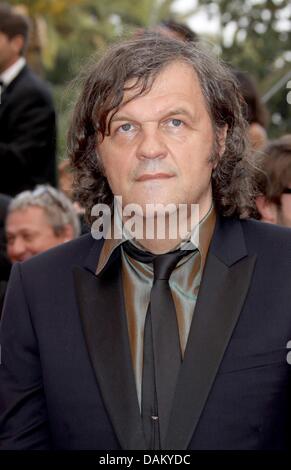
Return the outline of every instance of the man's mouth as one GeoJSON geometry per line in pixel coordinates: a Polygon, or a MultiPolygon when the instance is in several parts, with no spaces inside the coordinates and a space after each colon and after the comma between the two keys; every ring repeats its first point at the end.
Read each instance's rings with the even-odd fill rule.
{"type": "Polygon", "coordinates": [[[149,180],[160,179],[168,179],[174,177],[174,175],[173,174],[163,173],[152,173],[154,174],[147,173],[149,174],[144,174],[139,177],[138,177],[136,181],[141,182],[149,180]]]}

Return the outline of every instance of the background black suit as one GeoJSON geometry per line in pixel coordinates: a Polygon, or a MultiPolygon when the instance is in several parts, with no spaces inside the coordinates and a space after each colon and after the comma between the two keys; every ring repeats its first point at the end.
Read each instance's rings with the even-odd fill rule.
{"type": "MultiPolygon", "coordinates": [[[[0,328],[2,359],[0,370],[0,449],[145,449],[131,360],[123,297],[119,252],[115,252],[101,277],[96,277],[95,271],[102,244],[87,235],[14,266],[0,328]]],[[[218,218],[208,255],[177,387],[165,448],[172,449],[290,449],[290,389],[291,367],[286,360],[286,346],[291,337],[291,230],[258,222],[218,218]]]]}
{"type": "Polygon", "coordinates": [[[37,184],[49,183],[55,186],[56,180],[55,156],[56,148],[56,137],[55,114],[51,96],[47,85],[31,72],[29,67],[25,66],[12,82],[4,90],[1,97],[0,112],[0,192],[13,196],[26,189],[31,189],[37,184]]]}
{"type": "Polygon", "coordinates": [[[7,256],[7,245],[5,231],[5,222],[8,209],[11,199],[10,197],[6,195],[0,194],[0,319],[1,317],[3,304],[4,302],[4,298],[9,277],[11,268],[11,264],[7,256]]]}

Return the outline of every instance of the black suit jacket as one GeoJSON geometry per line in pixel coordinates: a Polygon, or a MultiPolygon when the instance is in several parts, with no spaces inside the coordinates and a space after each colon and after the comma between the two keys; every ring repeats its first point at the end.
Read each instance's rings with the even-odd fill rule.
{"type": "Polygon", "coordinates": [[[26,65],[2,93],[0,107],[0,161],[1,165],[0,180],[0,193],[8,194],[13,196],[26,189],[31,189],[37,184],[47,183],[55,185],[56,181],[55,155],[56,151],[56,135],[55,114],[51,96],[47,85],[31,72],[26,65]]]}
{"type": "MultiPolygon", "coordinates": [[[[120,269],[120,254],[117,249],[102,277],[94,275],[102,243],[87,235],[59,247],[14,267],[2,318],[0,338],[2,350],[0,373],[0,448],[7,449],[144,449],[145,446],[131,361],[120,269]]],[[[290,445],[290,366],[287,362],[287,343],[291,338],[291,231],[254,221],[242,221],[218,218],[206,263],[183,363],[181,367],[168,433],[163,444],[164,449],[287,449],[290,445]]]]}

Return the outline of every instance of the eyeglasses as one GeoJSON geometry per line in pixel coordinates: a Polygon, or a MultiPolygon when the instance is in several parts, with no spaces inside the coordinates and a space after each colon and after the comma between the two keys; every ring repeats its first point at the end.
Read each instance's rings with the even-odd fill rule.
{"type": "Polygon", "coordinates": [[[287,188],[289,187],[283,189],[282,194],[291,194],[291,188],[287,188]]]}

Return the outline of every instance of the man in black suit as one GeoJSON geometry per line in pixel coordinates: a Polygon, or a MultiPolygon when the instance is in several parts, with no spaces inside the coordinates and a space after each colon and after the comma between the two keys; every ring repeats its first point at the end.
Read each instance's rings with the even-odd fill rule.
{"type": "Polygon", "coordinates": [[[91,220],[97,215],[90,234],[14,266],[5,303],[0,332],[2,359],[0,370],[0,448],[7,449],[285,449],[290,445],[290,370],[286,346],[291,337],[291,239],[289,230],[245,219],[253,214],[255,190],[247,152],[247,125],[242,117],[241,100],[236,83],[229,70],[201,46],[150,33],[112,47],[89,73],[75,110],[69,138],[69,146],[79,199],[91,220]],[[146,230],[162,219],[165,223],[166,231],[146,230]],[[113,208],[113,196],[120,196],[112,220],[108,209],[113,208]],[[199,221],[192,220],[192,205],[199,208],[199,221]],[[178,212],[178,231],[172,230],[178,212]]]}
{"type": "Polygon", "coordinates": [[[7,253],[7,241],[5,231],[5,223],[9,205],[11,201],[10,197],[6,195],[0,194],[0,319],[1,317],[2,309],[7,285],[11,269],[11,263],[8,258],[7,253]]]}
{"type": "Polygon", "coordinates": [[[32,189],[38,184],[48,183],[52,185],[56,184],[55,164],[56,136],[55,113],[50,92],[46,84],[37,77],[27,66],[23,55],[27,47],[29,28],[27,20],[21,15],[15,13],[10,7],[0,4],[0,136],[0,160],[1,164],[0,185],[0,192],[13,196],[26,189],[32,189]]]}

